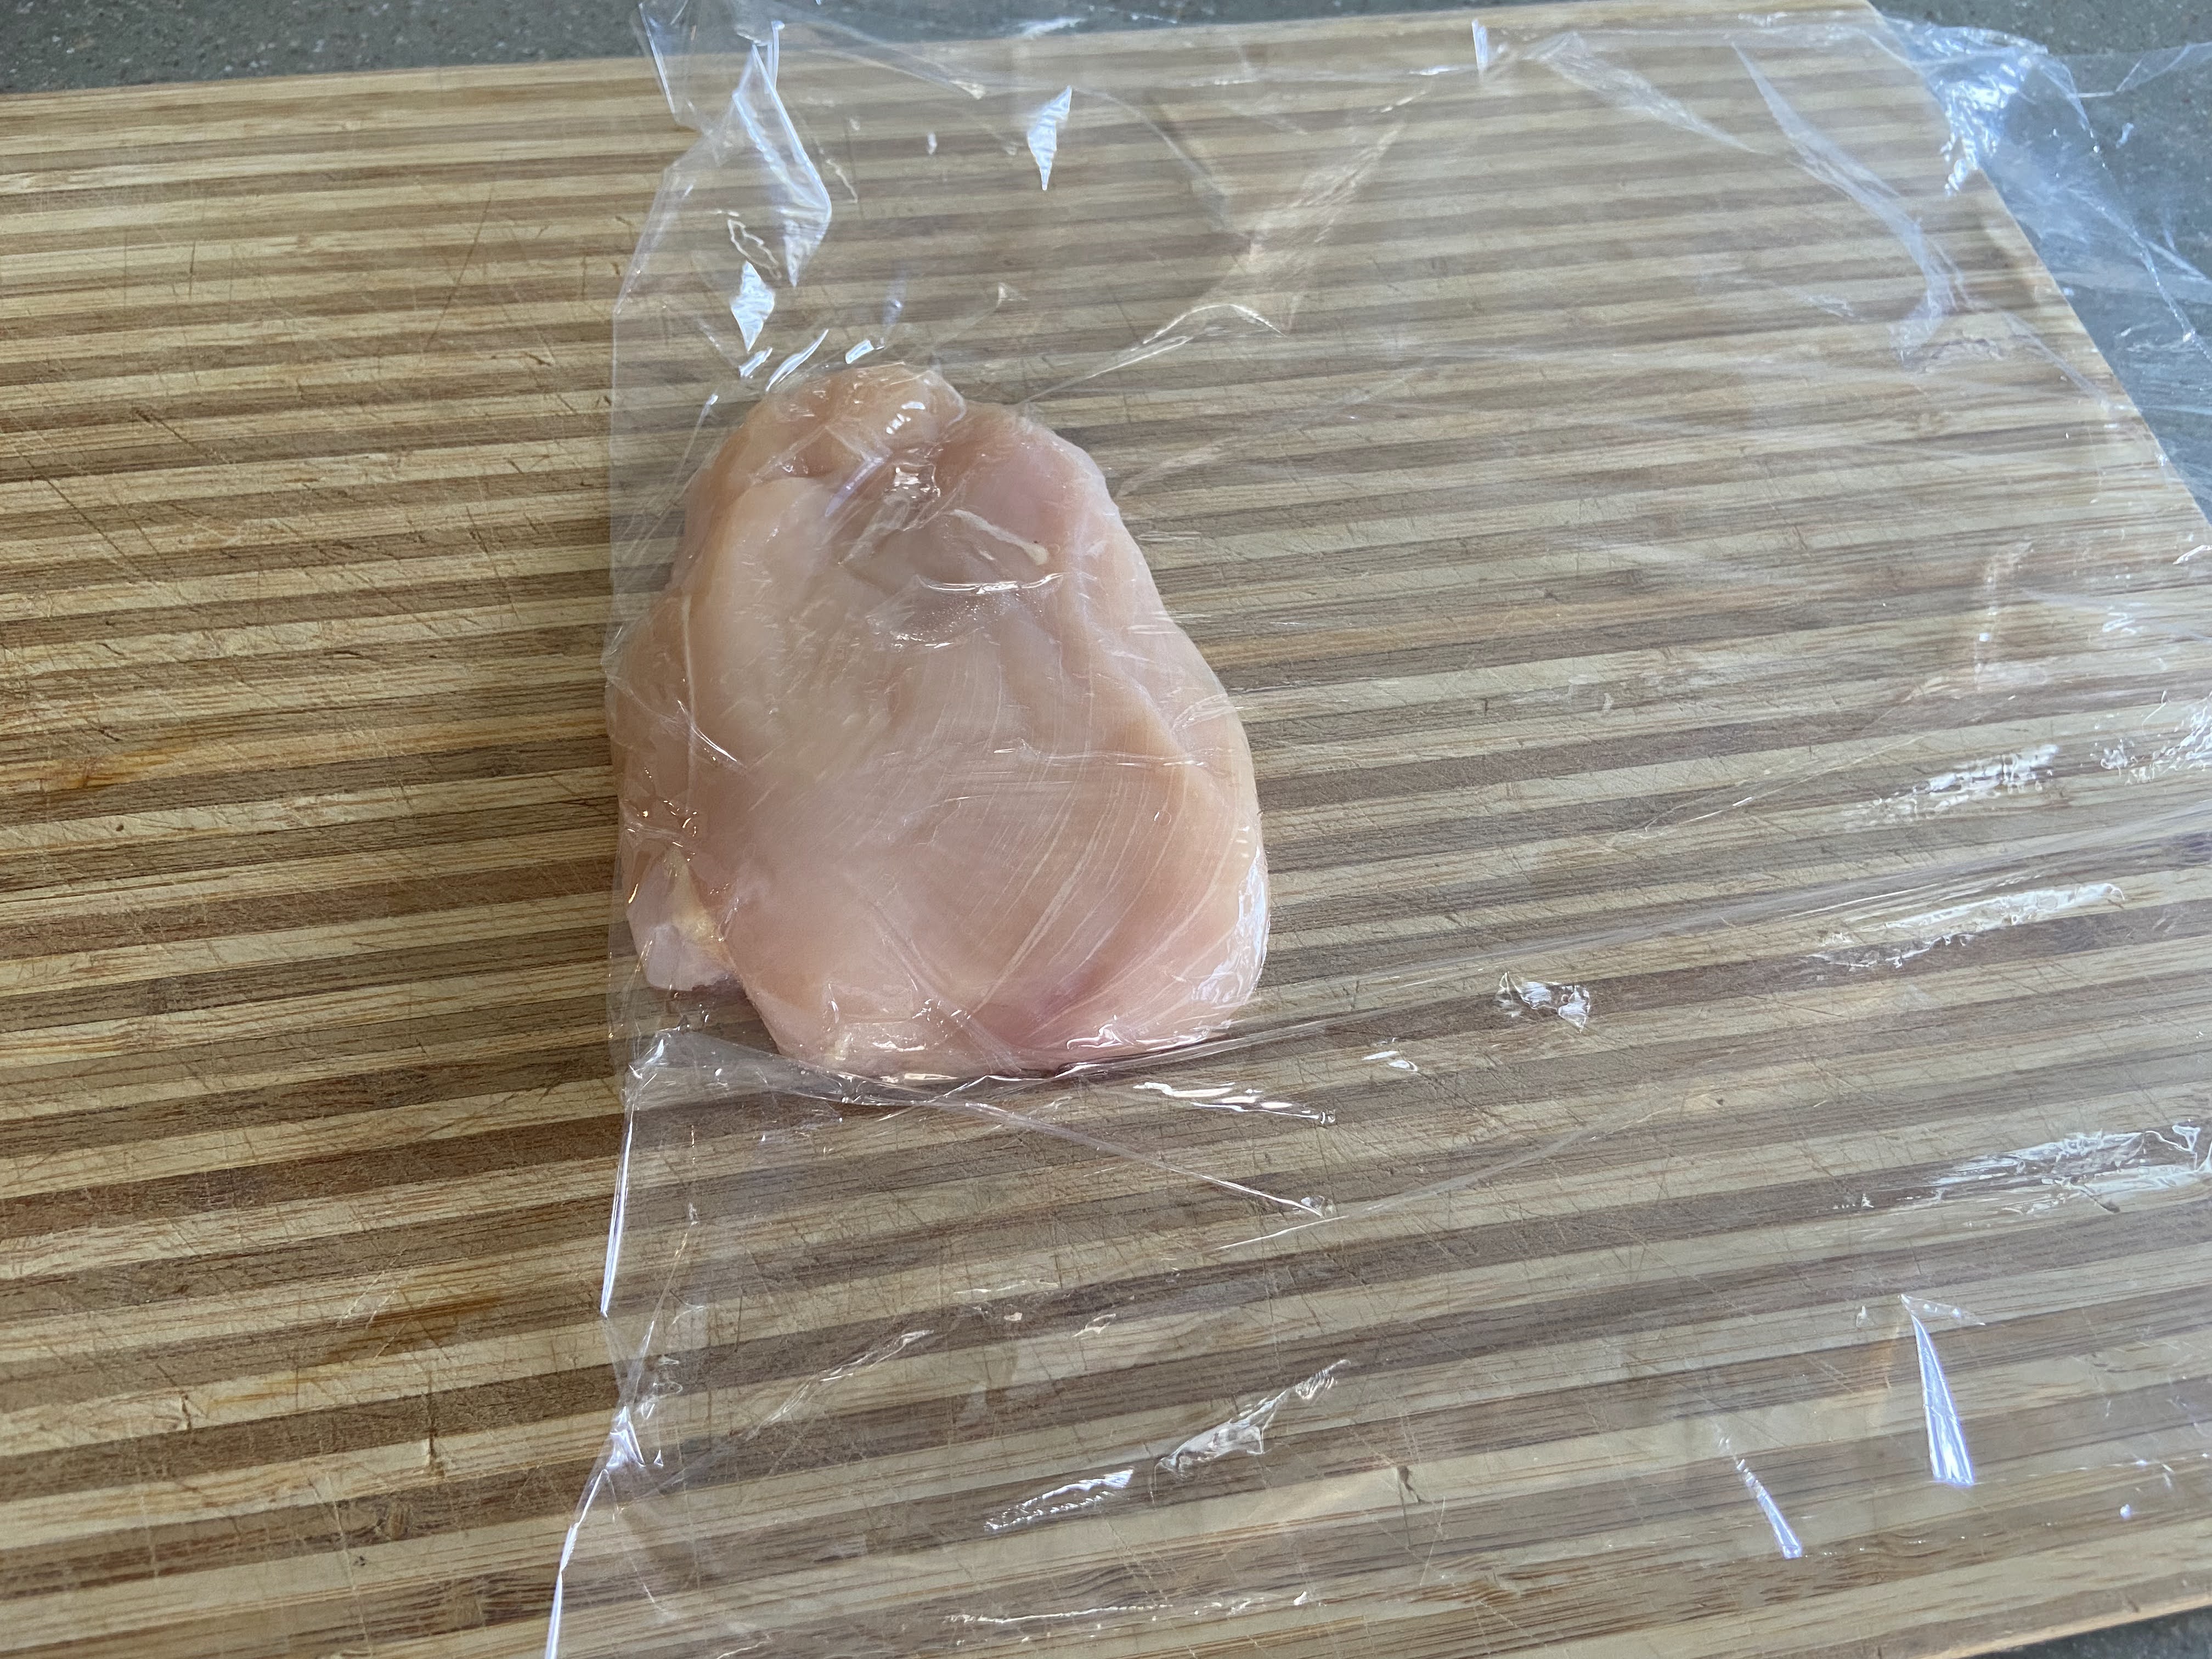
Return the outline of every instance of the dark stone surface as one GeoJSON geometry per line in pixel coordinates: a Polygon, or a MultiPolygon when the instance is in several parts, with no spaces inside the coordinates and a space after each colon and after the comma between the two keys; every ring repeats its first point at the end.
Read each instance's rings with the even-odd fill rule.
{"type": "MultiPolygon", "coordinates": [[[[636,51],[626,0],[0,0],[0,92],[411,66],[540,60],[626,54],[636,51]]],[[[2027,35],[2063,52],[2130,51],[2212,39],[2212,0],[1885,0],[1885,9],[1901,15],[2027,35]]],[[[1160,9],[1208,21],[1409,9],[1421,0],[1180,0],[1160,9]]]]}

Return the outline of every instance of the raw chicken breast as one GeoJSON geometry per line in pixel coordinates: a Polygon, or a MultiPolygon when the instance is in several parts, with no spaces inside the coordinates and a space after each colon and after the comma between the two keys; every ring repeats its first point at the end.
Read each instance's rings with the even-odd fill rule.
{"type": "Polygon", "coordinates": [[[670,991],[738,981],[781,1049],[796,1059],[852,1073],[958,1076],[1042,1070],[1184,1042],[1214,1030],[1251,995],[1265,955],[1266,881],[1251,761],[1241,726],[1217,678],[1167,611],[1089,456],[1012,410],[964,401],[934,374],[874,367],[847,371],[766,398],[693,482],[671,585],[621,645],[611,689],[611,725],[620,768],[629,920],[647,979],[670,991]]]}

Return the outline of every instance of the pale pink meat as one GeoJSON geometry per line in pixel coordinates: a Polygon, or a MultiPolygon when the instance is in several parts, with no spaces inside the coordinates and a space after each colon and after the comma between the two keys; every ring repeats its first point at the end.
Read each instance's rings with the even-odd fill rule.
{"type": "Polygon", "coordinates": [[[780,1048],[796,1059],[852,1073],[957,1076],[1042,1070],[1182,1043],[1218,1030],[1252,994],[1266,950],[1266,878],[1252,768],[1242,726],[1218,679],[1166,610],[1090,457],[1011,409],[967,403],[936,374],[881,367],[850,370],[764,399],[694,481],[672,581],[618,650],[610,705],[621,784],[629,921],[647,980],[670,991],[740,983],[780,1048]]]}

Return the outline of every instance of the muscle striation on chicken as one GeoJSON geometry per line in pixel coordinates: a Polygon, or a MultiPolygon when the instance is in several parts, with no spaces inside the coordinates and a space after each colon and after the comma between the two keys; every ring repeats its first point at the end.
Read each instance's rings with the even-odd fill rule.
{"type": "Polygon", "coordinates": [[[943,1078],[1043,1071],[1186,1043],[1218,1030],[1253,994],[1267,947],[1267,880],[1251,758],[1240,722],[1218,678],[1164,608],[1151,574],[1089,455],[1013,409],[968,402],[933,373],[867,367],[769,395],[693,481],[669,585],[619,645],[610,684],[610,720],[619,775],[628,919],[646,978],[666,991],[740,984],[778,1045],[794,1059],[850,1073],[943,1078]]]}

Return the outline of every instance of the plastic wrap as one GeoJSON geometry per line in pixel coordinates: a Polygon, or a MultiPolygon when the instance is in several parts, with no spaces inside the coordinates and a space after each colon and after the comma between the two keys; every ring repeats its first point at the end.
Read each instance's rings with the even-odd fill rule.
{"type": "MultiPolygon", "coordinates": [[[[1090,9],[948,41],[908,18],[709,4],[647,9],[671,108],[702,134],[656,200],[617,313],[614,694],[690,739],[699,699],[640,696],[655,600],[684,583],[686,491],[748,413],[860,363],[930,369],[971,404],[1006,405],[1091,456],[1174,623],[1220,678],[1249,737],[1272,886],[1272,944],[1255,996],[1194,1042],[1034,1076],[869,1077],[802,1064],[715,973],[645,972],[618,917],[615,981],[629,1115],[603,1303],[623,1402],[564,1551],[549,1654],[888,1656],[1086,1645],[1114,1652],[1496,1652],[1785,1605],[1839,1583],[1930,1582],[2136,1529],[2143,1560],[2212,1510],[2212,1154],[2198,1054],[2212,1023],[2204,843],[2212,742],[2212,537],[2183,482],[2208,479],[2202,276],[2161,206],[2148,100],[2203,81],[2197,55],[2071,70],[2021,42],[1809,10],[1711,18],[1597,6],[1110,33],[1090,9]]],[[[686,846],[679,791],[627,799],[626,835],[686,846]]],[[[1904,1587],[1887,1623],[1944,1617],[1945,1596],[1904,1587]]],[[[978,904],[1021,873],[977,858],[978,904]]]]}

